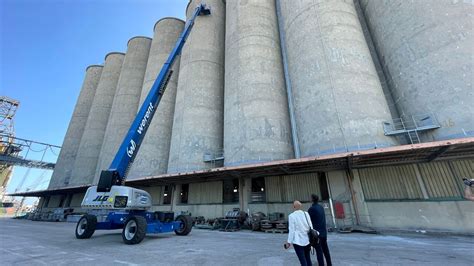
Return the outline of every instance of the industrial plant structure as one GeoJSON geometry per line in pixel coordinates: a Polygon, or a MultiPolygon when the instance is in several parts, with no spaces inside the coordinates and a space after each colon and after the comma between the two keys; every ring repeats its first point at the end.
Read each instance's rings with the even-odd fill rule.
{"type": "MultiPolygon", "coordinates": [[[[212,15],[198,18],[178,62],[173,67],[172,77],[142,146],[128,176],[127,184],[151,192],[154,210],[186,211],[208,218],[222,217],[227,210],[237,207],[246,212],[290,212],[293,200],[308,202],[311,193],[319,194],[325,204],[329,225],[333,227],[364,225],[376,228],[439,230],[474,233],[474,210],[471,203],[462,199],[462,178],[474,178],[474,152],[473,25],[474,5],[468,1],[287,0],[191,0],[186,11],[188,17],[197,4],[204,2],[211,7],[212,15]]],[[[107,168],[137,111],[184,26],[184,22],[176,18],[163,18],[155,24],[153,38],[135,37],[129,40],[126,53],[108,53],[103,66],[93,65],[87,68],[83,85],[48,189],[16,194],[41,197],[42,210],[46,212],[57,207],[71,207],[78,211],[86,188],[97,183],[100,171],[107,168]]]]}

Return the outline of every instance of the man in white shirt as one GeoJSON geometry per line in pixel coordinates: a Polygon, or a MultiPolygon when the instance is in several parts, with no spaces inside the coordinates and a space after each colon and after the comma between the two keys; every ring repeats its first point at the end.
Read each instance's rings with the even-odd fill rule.
{"type": "Polygon", "coordinates": [[[310,256],[311,246],[309,241],[308,232],[312,226],[310,217],[308,213],[302,210],[302,203],[296,200],[293,204],[294,212],[289,215],[288,219],[289,231],[287,243],[285,243],[285,248],[289,248],[292,244],[300,262],[302,266],[311,266],[312,264],[310,256]]]}

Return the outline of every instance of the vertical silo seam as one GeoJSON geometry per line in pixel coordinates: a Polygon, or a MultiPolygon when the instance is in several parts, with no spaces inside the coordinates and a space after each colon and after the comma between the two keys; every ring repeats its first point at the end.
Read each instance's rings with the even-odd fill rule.
{"type": "Polygon", "coordinates": [[[288,70],[287,51],[286,52],[285,31],[281,16],[280,0],[275,0],[276,8],[276,12],[279,32],[280,46],[282,57],[282,62],[283,66],[285,83],[287,94],[290,123],[294,153],[295,158],[300,158],[301,156],[300,147],[297,130],[297,125],[295,116],[293,94],[291,80],[288,70]]]}
{"type": "Polygon", "coordinates": [[[354,2],[358,17],[362,27],[364,35],[370,51],[375,66],[381,83],[382,88],[388,104],[392,118],[392,119],[400,117],[401,111],[397,103],[394,99],[394,93],[389,84],[390,80],[385,72],[381,63],[381,56],[375,47],[373,39],[373,35],[370,29],[367,24],[367,19],[363,12],[360,2],[360,0],[354,0],[354,2]]]}
{"type": "MultiPolygon", "coordinates": [[[[334,82],[330,64],[328,62],[327,53],[323,52],[325,64],[328,68],[328,74],[330,82],[331,91],[332,99],[335,109],[335,111],[337,118],[342,138],[346,151],[348,151],[348,146],[346,140],[345,134],[343,128],[343,126],[335,97],[334,86],[334,82]]],[[[317,13],[316,14],[317,28],[320,35],[321,36],[322,36],[321,26],[319,17],[317,13]]],[[[327,49],[324,39],[324,37],[321,37],[320,39],[321,44],[324,51],[328,50],[327,49]]]]}

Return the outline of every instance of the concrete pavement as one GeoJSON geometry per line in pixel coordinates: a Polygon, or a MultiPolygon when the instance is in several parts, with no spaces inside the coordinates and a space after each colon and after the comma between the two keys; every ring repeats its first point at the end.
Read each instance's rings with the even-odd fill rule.
{"type": "MultiPolygon", "coordinates": [[[[173,234],[152,235],[146,237],[142,243],[132,246],[123,244],[120,230],[110,231],[97,231],[89,240],[79,240],[74,237],[75,223],[38,222],[0,218],[0,265],[177,265],[299,265],[293,249],[284,250],[282,245],[286,239],[287,235],[243,231],[237,232],[222,232],[194,229],[189,236],[177,236],[173,234]]],[[[355,234],[330,234],[328,240],[334,265],[474,265],[474,237],[413,235],[405,236],[355,234]]],[[[315,256],[312,261],[317,265],[315,256]]]]}

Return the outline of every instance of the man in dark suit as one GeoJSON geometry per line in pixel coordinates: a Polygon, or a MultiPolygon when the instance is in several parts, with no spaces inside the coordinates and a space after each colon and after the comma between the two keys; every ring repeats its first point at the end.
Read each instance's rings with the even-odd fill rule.
{"type": "Polygon", "coordinates": [[[315,247],[317,255],[318,265],[321,266],[325,265],[324,262],[324,258],[325,256],[327,266],[331,266],[332,264],[329,249],[327,243],[327,235],[326,222],[324,208],[318,204],[319,200],[318,196],[312,193],[311,198],[313,203],[311,207],[309,208],[308,212],[310,216],[313,227],[320,233],[319,238],[319,244],[315,247]]]}

